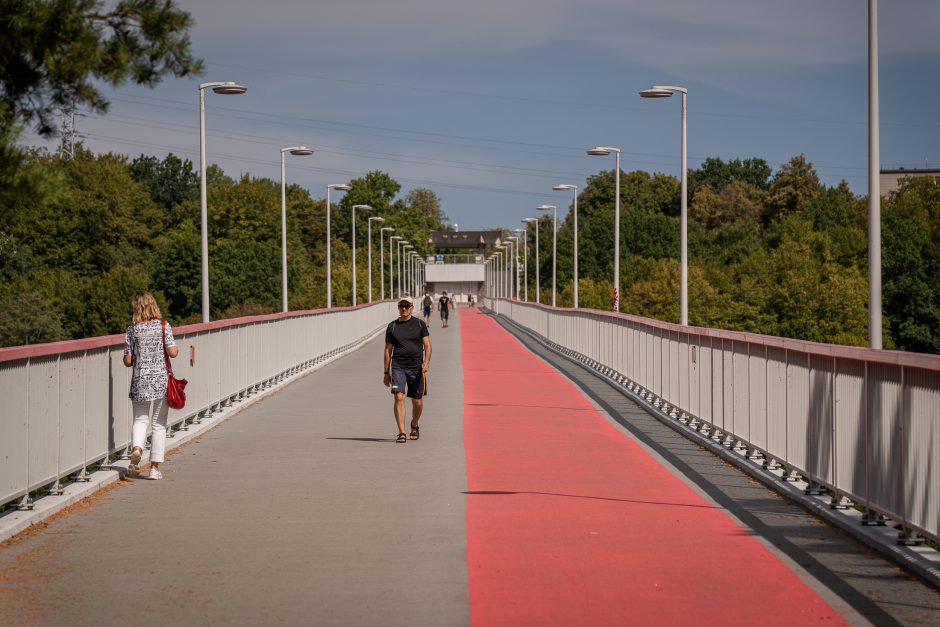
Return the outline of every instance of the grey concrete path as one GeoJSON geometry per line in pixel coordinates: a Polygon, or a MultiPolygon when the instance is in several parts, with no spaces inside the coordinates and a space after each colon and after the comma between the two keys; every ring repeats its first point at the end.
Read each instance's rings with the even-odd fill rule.
{"type": "Polygon", "coordinates": [[[164,466],[164,481],[127,480],[48,524],[44,530],[10,541],[0,551],[0,625],[26,625],[462,625],[468,623],[463,440],[463,390],[458,315],[446,331],[432,318],[431,337],[434,350],[420,441],[396,445],[391,396],[381,383],[383,338],[291,384],[174,452],[164,466]]]}

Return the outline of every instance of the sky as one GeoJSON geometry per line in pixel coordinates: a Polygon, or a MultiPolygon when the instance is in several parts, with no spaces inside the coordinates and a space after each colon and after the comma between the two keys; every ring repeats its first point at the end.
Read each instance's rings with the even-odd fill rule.
{"type": "MultiPolygon", "coordinates": [[[[163,157],[170,152],[198,163],[198,83],[235,80],[249,89],[241,96],[206,94],[207,159],[235,178],[243,173],[280,180],[280,148],[305,144],[316,152],[308,157],[287,156],[287,182],[307,188],[315,199],[325,197],[325,187],[381,169],[402,184],[401,196],[417,186],[435,191],[450,222],[463,230],[518,226],[542,203],[558,204],[560,221],[568,210],[572,194],[551,191],[556,183],[583,186],[589,176],[614,168],[614,157],[589,157],[584,150],[599,144],[622,148],[622,169],[680,174],[680,98],[642,99],[637,93],[655,83],[688,88],[688,165],[696,169],[705,158],[764,158],[774,169],[803,153],[828,186],[845,180],[856,194],[868,193],[868,2],[864,0],[467,0],[318,0],[176,0],[197,22],[191,33],[194,54],[205,61],[206,73],[195,79],[166,79],[154,89],[131,86],[103,89],[112,106],[105,116],[81,112],[74,124],[84,144],[93,151],[163,157]]],[[[881,168],[940,168],[940,3],[936,0],[881,0],[879,13],[881,168]]],[[[26,143],[42,144],[27,133],[26,143]]]]}

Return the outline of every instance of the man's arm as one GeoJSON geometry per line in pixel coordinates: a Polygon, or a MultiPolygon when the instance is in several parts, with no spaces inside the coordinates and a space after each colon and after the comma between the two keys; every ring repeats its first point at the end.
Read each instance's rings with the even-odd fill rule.
{"type": "Polygon", "coordinates": [[[431,358],[432,350],[431,343],[428,335],[423,338],[424,352],[425,356],[422,365],[422,370],[425,374],[428,371],[431,358]]]}
{"type": "Polygon", "coordinates": [[[392,344],[386,342],[384,353],[383,384],[387,387],[389,387],[391,382],[390,367],[390,363],[392,352],[392,344]]]}

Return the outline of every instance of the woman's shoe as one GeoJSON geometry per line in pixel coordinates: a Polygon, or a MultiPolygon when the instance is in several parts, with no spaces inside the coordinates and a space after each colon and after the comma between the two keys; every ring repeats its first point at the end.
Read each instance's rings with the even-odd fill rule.
{"type": "Polygon", "coordinates": [[[147,479],[154,480],[160,480],[164,478],[162,473],[158,470],[152,467],[150,471],[147,479]]]}

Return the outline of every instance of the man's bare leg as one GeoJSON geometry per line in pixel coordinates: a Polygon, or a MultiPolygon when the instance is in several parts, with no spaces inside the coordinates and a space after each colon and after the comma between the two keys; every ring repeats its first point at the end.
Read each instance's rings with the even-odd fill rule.
{"type": "Polygon", "coordinates": [[[413,417],[411,421],[411,430],[410,439],[418,439],[417,435],[418,423],[423,410],[423,399],[412,398],[412,410],[413,417]]]}
{"type": "Polygon", "coordinates": [[[394,392],[394,414],[399,433],[405,433],[405,393],[401,392],[394,392]]]}

